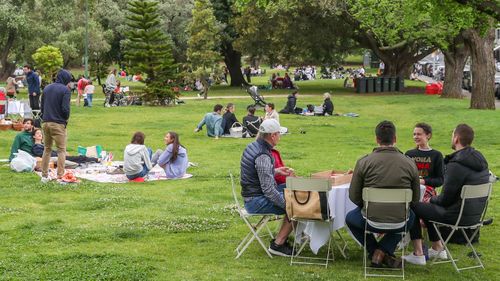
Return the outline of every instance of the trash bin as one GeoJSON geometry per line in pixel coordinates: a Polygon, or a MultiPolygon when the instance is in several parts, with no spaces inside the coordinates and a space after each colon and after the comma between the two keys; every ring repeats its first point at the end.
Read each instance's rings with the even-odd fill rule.
{"type": "Polygon", "coordinates": [[[356,78],[356,93],[366,93],[366,78],[356,78]]]}
{"type": "Polygon", "coordinates": [[[396,91],[397,77],[390,77],[390,90],[391,92],[395,92],[396,91]]]}
{"type": "Polygon", "coordinates": [[[388,77],[383,77],[382,80],[382,92],[389,92],[390,90],[390,78],[388,77]]]}
{"type": "Polygon", "coordinates": [[[382,90],[382,79],[381,77],[377,77],[375,78],[374,79],[374,92],[381,92],[382,90]]]}
{"type": "Polygon", "coordinates": [[[396,91],[401,92],[404,90],[404,78],[402,77],[397,77],[396,91]]]}
{"type": "Polygon", "coordinates": [[[371,77],[367,77],[369,78],[366,78],[366,91],[367,93],[374,92],[374,86],[375,78],[371,77]]]}

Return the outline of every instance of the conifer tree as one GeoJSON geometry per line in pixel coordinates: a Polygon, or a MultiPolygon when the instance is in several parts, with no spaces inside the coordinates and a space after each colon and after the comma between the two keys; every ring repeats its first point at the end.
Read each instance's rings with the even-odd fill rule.
{"type": "Polygon", "coordinates": [[[215,72],[221,59],[220,52],[217,50],[220,45],[220,25],[215,18],[213,9],[210,0],[196,0],[192,15],[192,22],[189,24],[188,29],[189,38],[188,43],[187,57],[194,73],[203,85],[204,89],[204,98],[207,98],[209,86],[208,79],[211,72],[215,72]]]}
{"type": "Polygon", "coordinates": [[[160,21],[158,11],[158,2],[154,1],[141,1],[136,0],[128,2],[128,9],[127,22],[128,30],[126,34],[127,39],[125,43],[125,58],[128,62],[130,70],[134,73],[140,72],[146,75],[145,81],[146,85],[144,99],[148,102],[162,105],[171,103],[175,101],[175,95],[172,89],[172,83],[175,79],[176,66],[173,58],[171,45],[168,38],[160,28],[160,21]]]}

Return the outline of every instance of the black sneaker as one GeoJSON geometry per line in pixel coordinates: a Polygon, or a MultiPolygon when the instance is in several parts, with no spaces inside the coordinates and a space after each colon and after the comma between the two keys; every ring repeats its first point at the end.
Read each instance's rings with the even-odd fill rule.
{"type": "Polygon", "coordinates": [[[293,248],[286,242],[281,245],[277,245],[274,240],[275,239],[271,240],[270,246],[268,250],[271,254],[279,256],[289,257],[292,256],[293,252],[293,248]]]}

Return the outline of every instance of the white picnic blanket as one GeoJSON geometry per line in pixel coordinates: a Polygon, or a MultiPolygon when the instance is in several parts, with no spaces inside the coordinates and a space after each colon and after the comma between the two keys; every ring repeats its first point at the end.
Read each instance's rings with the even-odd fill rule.
{"type": "MultiPolygon", "coordinates": [[[[75,169],[74,173],[77,178],[79,178],[102,183],[125,183],[129,182],[128,178],[123,174],[110,174],[121,162],[113,162],[113,166],[105,166],[98,164],[92,164],[85,168],[80,167],[75,169]]],[[[169,180],[165,175],[165,173],[163,169],[156,164],[145,179],[146,181],[169,180]]],[[[181,179],[185,179],[190,178],[194,175],[190,174],[185,174],[181,179]]]]}

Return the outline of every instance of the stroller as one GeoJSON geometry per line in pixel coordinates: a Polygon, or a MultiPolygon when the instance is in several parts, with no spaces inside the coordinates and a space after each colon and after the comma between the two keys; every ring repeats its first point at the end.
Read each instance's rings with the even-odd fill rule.
{"type": "Polygon", "coordinates": [[[128,99],[125,95],[125,94],[122,89],[119,93],[115,92],[113,88],[109,87],[107,87],[104,83],[102,86],[105,97],[104,105],[105,107],[126,106],[128,105],[128,99]]]}
{"type": "Polygon", "coordinates": [[[259,107],[263,107],[267,104],[264,100],[264,97],[258,94],[258,87],[256,86],[251,86],[247,88],[246,89],[247,93],[251,96],[255,103],[254,105],[257,109],[259,107]]]}

